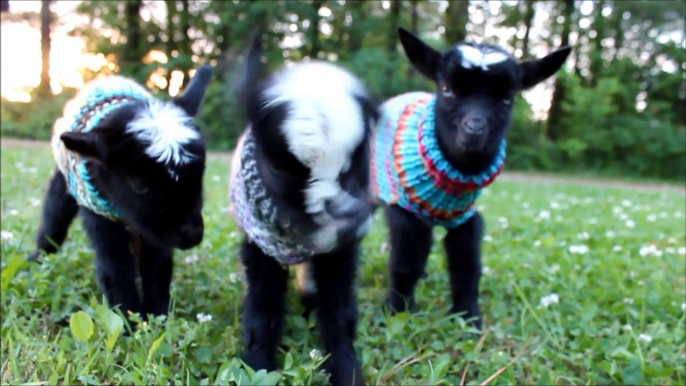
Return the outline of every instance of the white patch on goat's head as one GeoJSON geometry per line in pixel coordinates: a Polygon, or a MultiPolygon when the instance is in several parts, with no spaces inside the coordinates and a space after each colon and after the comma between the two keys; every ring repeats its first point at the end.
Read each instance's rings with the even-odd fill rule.
{"type": "Polygon", "coordinates": [[[501,51],[485,46],[476,47],[468,44],[459,44],[456,48],[460,53],[462,57],[461,64],[466,69],[480,67],[483,71],[487,71],[489,65],[497,64],[505,61],[509,59],[509,55],[501,51]]]}
{"type": "Polygon", "coordinates": [[[273,82],[265,91],[267,105],[285,102],[289,107],[287,116],[281,128],[290,152],[301,162],[310,169],[311,179],[305,191],[306,211],[311,214],[323,212],[325,201],[343,193],[337,178],[349,168],[352,155],[365,137],[365,123],[362,110],[354,95],[364,95],[364,90],[356,78],[343,69],[331,64],[315,61],[310,61],[285,69],[275,77],[273,82]]]}
{"type": "MultiPolygon", "coordinates": [[[[152,101],[127,125],[127,132],[133,134],[138,140],[147,145],[146,154],[158,162],[167,166],[185,164],[193,160],[194,156],[183,147],[193,140],[200,138],[200,134],[192,125],[192,118],[181,108],[170,102],[152,101]]],[[[170,174],[175,175],[172,169],[168,167],[170,174]]]]}

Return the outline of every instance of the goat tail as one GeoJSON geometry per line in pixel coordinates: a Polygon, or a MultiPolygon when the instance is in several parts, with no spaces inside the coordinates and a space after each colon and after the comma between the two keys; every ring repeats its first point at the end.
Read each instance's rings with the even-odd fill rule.
{"type": "Polygon", "coordinates": [[[310,314],[317,306],[316,286],[312,274],[312,267],[310,262],[306,262],[295,266],[296,288],[297,286],[298,295],[301,303],[305,309],[303,315],[307,320],[310,314]]]}

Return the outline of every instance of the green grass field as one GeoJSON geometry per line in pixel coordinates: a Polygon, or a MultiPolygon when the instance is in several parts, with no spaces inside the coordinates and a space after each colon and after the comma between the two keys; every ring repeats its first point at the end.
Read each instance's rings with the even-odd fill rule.
{"type": "MultiPolygon", "coordinates": [[[[486,332],[475,337],[463,323],[446,318],[449,301],[448,279],[441,246],[436,242],[427,267],[428,277],[417,286],[417,312],[387,317],[380,306],[386,289],[387,230],[380,216],[364,243],[358,290],[360,320],[356,345],[368,382],[372,384],[663,384],[685,384],[685,205],[683,192],[639,191],[573,185],[497,182],[487,189],[479,204],[488,224],[482,252],[484,269],[480,301],[486,332]]],[[[272,374],[242,372],[238,366],[242,344],[238,314],[243,291],[236,255],[239,238],[227,213],[227,161],[210,160],[206,177],[205,238],[200,248],[177,254],[173,288],[175,307],[166,325],[153,320],[129,337],[118,337],[119,316],[105,309],[95,279],[93,253],[77,221],[61,251],[40,265],[22,271],[22,259],[32,249],[44,190],[53,167],[48,149],[3,148],[1,157],[2,261],[2,384],[228,384],[323,384],[327,378],[317,369],[322,349],[313,319],[306,325],[294,296],[290,295],[279,371],[272,374]]],[[[436,229],[437,240],[445,232],[436,229]]]]}

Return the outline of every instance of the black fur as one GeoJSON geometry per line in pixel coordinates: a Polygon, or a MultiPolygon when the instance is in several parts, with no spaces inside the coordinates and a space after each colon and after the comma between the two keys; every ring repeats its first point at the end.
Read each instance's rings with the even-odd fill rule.
{"type": "MultiPolygon", "coordinates": [[[[125,131],[128,124],[147,106],[142,102],[123,106],[109,114],[90,132],[65,132],[60,137],[67,148],[86,157],[93,186],[122,214],[123,222],[114,222],[85,208],[80,208],[84,228],[95,251],[97,277],[110,306],[118,306],[123,311],[142,312],[144,318],[149,314],[166,316],[169,304],[169,290],[172,274],[172,252],[174,248],[187,249],[197,246],[203,239],[204,227],[201,212],[203,204],[203,180],[206,153],[204,141],[200,137],[185,145],[186,149],[196,157],[189,163],[171,166],[177,178],[172,177],[164,165],[144,154],[147,146],[125,131]],[[135,284],[136,268],[132,249],[138,254],[143,290],[143,300],[139,298],[135,284]]],[[[63,242],[69,227],[79,208],[75,199],[69,193],[62,173],[58,169],[53,176],[44,200],[41,225],[36,238],[37,249],[29,255],[29,260],[36,261],[41,253],[55,253],[63,242]]],[[[210,77],[211,67],[205,66],[198,70],[184,94],[171,102],[182,108],[191,117],[195,117],[210,77]]]]}
{"type": "MultiPolygon", "coordinates": [[[[515,96],[521,91],[532,87],[551,76],[560,69],[571,51],[569,47],[562,48],[543,58],[519,63],[500,47],[492,45],[460,42],[442,54],[430,47],[409,31],[401,27],[399,31],[400,40],[412,65],[428,78],[434,81],[437,87],[437,100],[435,110],[435,121],[438,143],[443,155],[455,168],[468,175],[480,174],[490,166],[496,157],[501,140],[506,137],[515,96]],[[497,64],[489,65],[486,71],[479,67],[462,67],[462,53],[456,49],[461,43],[507,54],[508,59],[497,64]]],[[[424,267],[432,244],[431,228],[398,206],[386,207],[386,217],[390,232],[391,249],[389,263],[390,289],[385,301],[386,305],[394,312],[406,310],[414,305],[414,288],[424,271],[424,267]]],[[[443,242],[447,257],[451,288],[452,302],[451,313],[462,313],[466,319],[472,318],[472,324],[480,329],[481,321],[478,305],[478,292],[481,273],[480,245],[485,225],[480,214],[476,213],[472,218],[456,228],[449,230],[443,242]]]]}
{"type": "MultiPolygon", "coordinates": [[[[369,137],[373,124],[378,118],[378,111],[375,103],[366,95],[354,95],[361,108],[366,130],[365,138],[354,152],[349,170],[339,176],[340,185],[357,201],[352,207],[338,207],[334,199],[325,206],[327,214],[350,225],[339,231],[337,248],[328,253],[316,255],[310,260],[312,277],[317,289],[316,293],[302,293],[306,308],[316,310],[317,322],[327,353],[332,354],[323,366],[331,376],[331,382],[335,385],[363,384],[361,367],[353,346],[357,322],[356,296],[354,292],[358,255],[362,236],[357,232],[361,224],[372,215],[368,198],[369,176],[369,137]]],[[[247,58],[240,98],[255,139],[258,170],[273,203],[283,215],[292,219],[295,227],[310,232],[316,231],[319,226],[311,214],[306,213],[304,190],[310,181],[310,170],[289,151],[282,129],[290,107],[288,101],[264,108],[264,92],[274,80],[268,77],[264,82],[257,82],[261,66],[261,35],[258,31],[253,39],[247,58]]],[[[274,258],[267,256],[247,237],[242,243],[241,258],[246,270],[247,290],[243,307],[244,352],[242,356],[244,362],[254,369],[276,370],[276,351],[281,338],[285,309],[284,303],[289,273],[287,269],[280,266],[274,258]]]]}

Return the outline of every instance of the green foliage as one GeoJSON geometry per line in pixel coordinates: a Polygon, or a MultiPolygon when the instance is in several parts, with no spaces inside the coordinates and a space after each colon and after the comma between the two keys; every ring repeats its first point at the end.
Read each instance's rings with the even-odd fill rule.
{"type": "MultiPolygon", "coordinates": [[[[363,244],[357,291],[360,319],[355,346],[369,384],[445,385],[470,384],[539,384],[685,384],[684,353],[686,349],[684,294],[686,228],[683,192],[595,187],[591,184],[510,182],[499,179],[485,191],[477,204],[488,224],[483,246],[483,273],[480,302],[487,332],[479,336],[462,321],[449,318],[449,281],[442,247],[436,242],[429,258],[426,277],[417,288],[417,312],[387,316],[381,307],[387,284],[388,233],[379,212],[363,244]],[[559,297],[550,304],[540,301],[553,293],[559,297]]],[[[3,385],[28,384],[57,384],[312,385],[328,384],[321,372],[323,345],[313,319],[305,321],[293,290],[289,291],[283,345],[278,356],[279,371],[271,373],[241,368],[240,304],[245,291],[237,258],[240,238],[226,212],[228,159],[210,156],[206,176],[205,237],[200,247],[176,253],[172,292],[173,310],[165,324],[158,318],[142,324],[131,336],[122,336],[123,322],[119,312],[106,308],[95,280],[93,254],[79,221],[75,221],[61,250],[38,264],[19,264],[33,247],[32,241],[39,224],[40,204],[53,164],[49,150],[13,148],[4,145],[1,153],[0,202],[2,229],[2,286],[0,331],[3,385]],[[198,313],[212,315],[211,321],[199,322],[198,313]]],[[[434,239],[440,240],[446,232],[437,228],[434,239]]]]}

